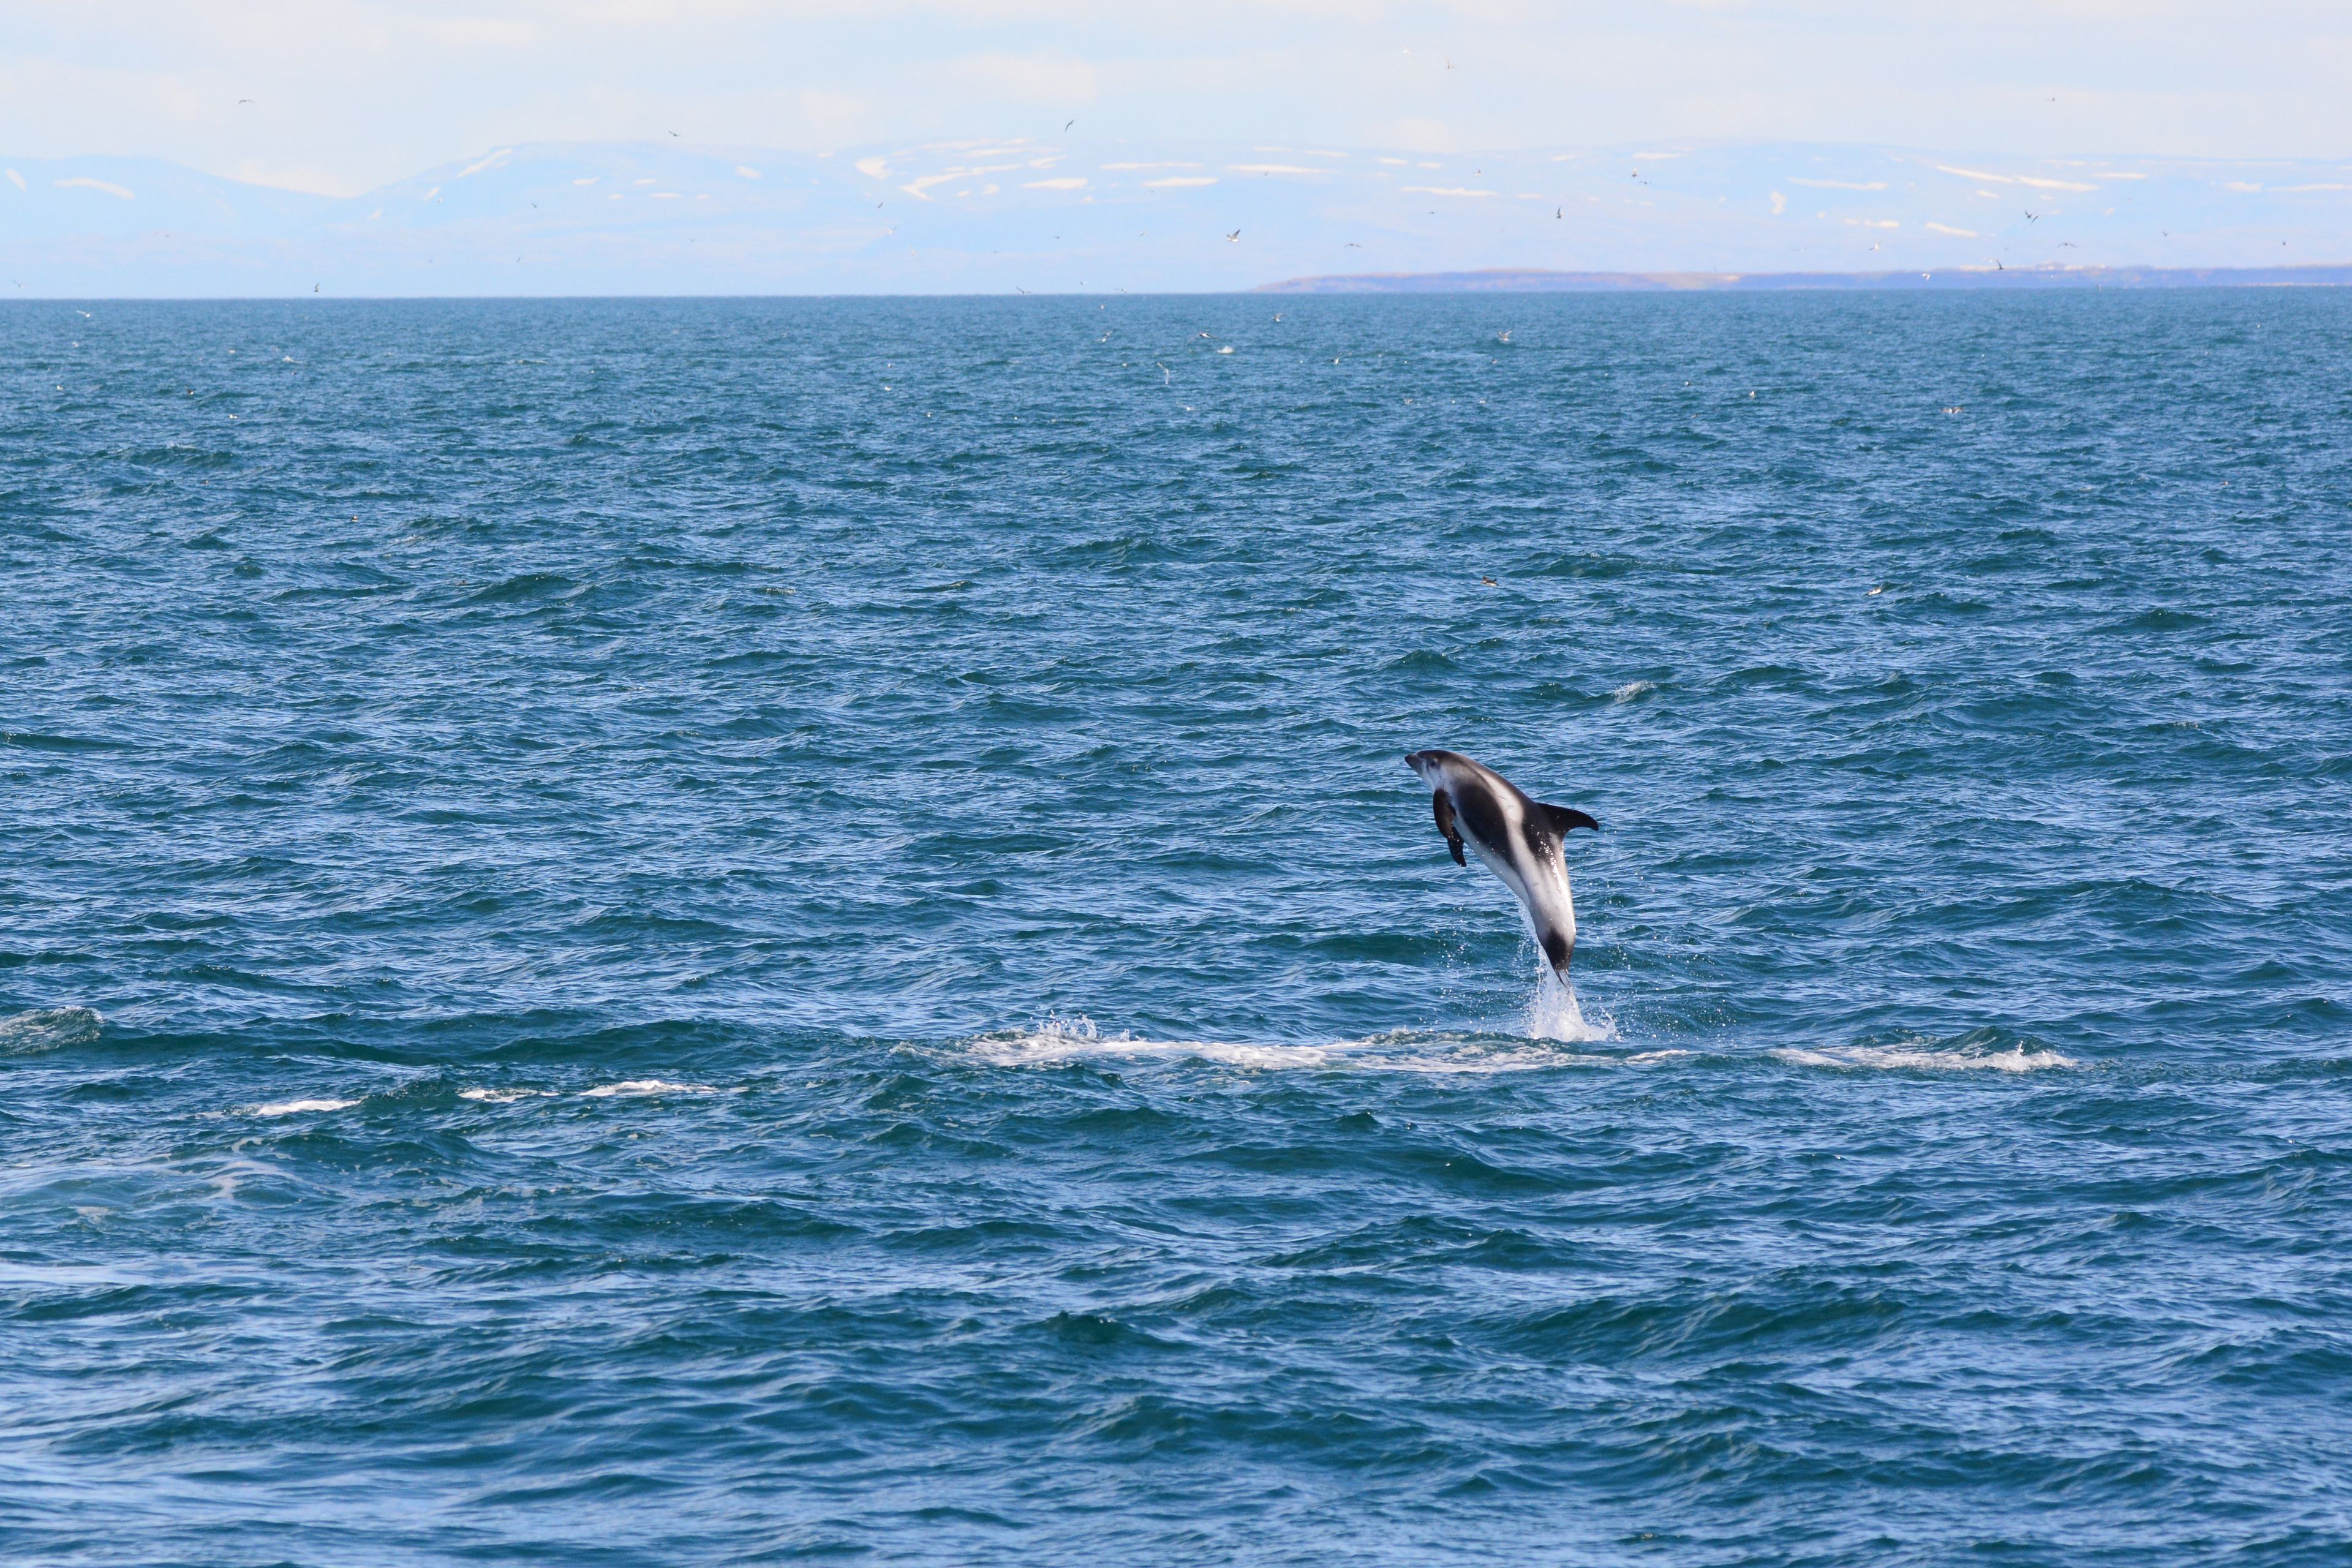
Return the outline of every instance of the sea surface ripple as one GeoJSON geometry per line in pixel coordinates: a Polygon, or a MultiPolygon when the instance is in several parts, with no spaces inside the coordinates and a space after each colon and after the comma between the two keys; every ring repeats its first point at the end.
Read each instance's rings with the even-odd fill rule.
{"type": "Polygon", "coordinates": [[[2352,1536],[2352,297],[2320,290],[2065,295],[30,305],[0,316],[0,1558],[39,1563],[1265,1563],[2342,1564],[2352,1536]],[[1457,748],[1603,825],[1574,844],[1580,1010],[1546,994],[1507,894],[1447,859],[1405,752],[1457,748]]]}

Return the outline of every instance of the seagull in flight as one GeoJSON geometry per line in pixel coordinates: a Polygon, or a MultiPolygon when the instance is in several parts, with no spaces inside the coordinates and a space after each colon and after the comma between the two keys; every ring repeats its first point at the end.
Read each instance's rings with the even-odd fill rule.
{"type": "Polygon", "coordinates": [[[1066,133],[1075,124],[1075,120],[1074,118],[1065,123],[1064,133],[1066,133]]]}
{"type": "Polygon", "coordinates": [[[2039,222],[2039,215],[2035,215],[2029,210],[2024,212],[2024,216],[2029,222],[2039,222]]]}
{"type": "Polygon", "coordinates": [[[1236,230],[1226,233],[1225,237],[1230,243],[1237,243],[1241,231],[1238,227],[1236,230]]]}
{"type": "Polygon", "coordinates": [[[256,100],[247,98],[242,98],[237,100],[237,104],[240,106],[254,104],[256,100]]]}

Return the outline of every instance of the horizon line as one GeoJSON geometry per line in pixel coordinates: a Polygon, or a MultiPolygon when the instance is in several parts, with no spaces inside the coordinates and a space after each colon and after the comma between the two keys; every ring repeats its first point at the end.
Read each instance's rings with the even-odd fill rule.
{"type": "Polygon", "coordinates": [[[1864,272],[1666,270],[1621,271],[1502,268],[1413,272],[1307,275],[1234,289],[814,292],[384,293],[129,294],[17,294],[0,300],[0,305],[73,303],[185,304],[311,301],[324,303],[920,300],[1207,299],[1291,295],[1415,296],[1511,293],[1642,293],[1675,295],[1749,292],[1923,292],[2117,288],[2137,290],[2216,289],[2352,287],[2352,261],[2268,267],[2170,268],[2147,264],[2002,268],[1975,267],[1864,272]]]}

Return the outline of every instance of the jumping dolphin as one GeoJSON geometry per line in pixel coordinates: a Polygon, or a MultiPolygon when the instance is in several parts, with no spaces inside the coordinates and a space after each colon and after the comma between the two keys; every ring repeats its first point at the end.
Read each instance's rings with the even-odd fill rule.
{"type": "Polygon", "coordinates": [[[1567,979],[1576,931],[1570,881],[1563,856],[1564,836],[1575,826],[1597,830],[1600,825],[1584,812],[1534,801],[1498,774],[1465,756],[1439,749],[1412,752],[1404,761],[1433,790],[1433,805],[1436,822],[1455,863],[1466,866],[1465,843],[1517,897],[1549,966],[1564,984],[1567,979]]]}

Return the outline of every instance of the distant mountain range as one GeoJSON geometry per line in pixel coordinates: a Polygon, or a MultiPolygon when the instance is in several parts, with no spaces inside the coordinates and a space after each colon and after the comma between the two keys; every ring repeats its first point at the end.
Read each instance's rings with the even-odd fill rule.
{"type": "Polygon", "coordinates": [[[1299,294],[1475,292],[1778,291],[1819,289],[2154,289],[2214,287],[2352,287],[2352,265],[2259,268],[2181,268],[2076,267],[2047,263],[2033,268],[1973,267],[1897,272],[1663,273],[1582,272],[1498,268],[1438,273],[1327,275],[1294,279],[1259,286],[1255,292],[1299,294]]]}
{"type": "Polygon", "coordinates": [[[152,158],[0,159],[0,298],[55,297],[1237,291],[1289,277],[1294,287],[1766,287],[1760,274],[1901,282],[1918,273],[2220,281],[2213,269],[2252,269],[2315,281],[2311,266],[2352,261],[2352,163],[2111,159],[2043,160],[1857,146],[1723,143],[1476,154],[1282,146],[1006,142],[811,154],[665,144],[548,144],[498,148],[354,198],[247,185],[152,158]]]}

